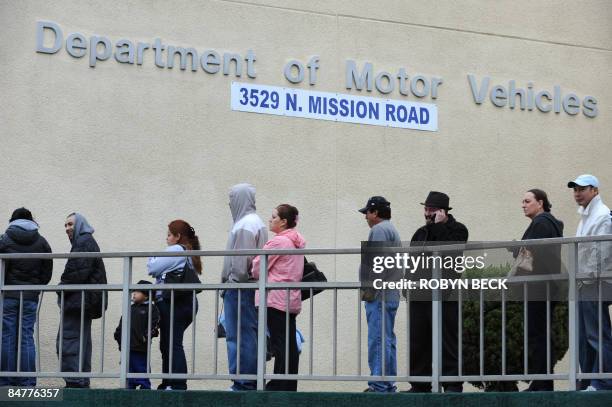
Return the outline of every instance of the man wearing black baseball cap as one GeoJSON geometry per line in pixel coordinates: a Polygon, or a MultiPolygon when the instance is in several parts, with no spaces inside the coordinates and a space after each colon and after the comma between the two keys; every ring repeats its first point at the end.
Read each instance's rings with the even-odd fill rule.
{"type": "MultiPolygon", "coordinates": [[[[396,344],[396,337],[394,331],[395,318],[399,304],[399,292],[394,290],[375,290],[371,287],[362,291],[362,298],[364,302],[368,327],[368,363],[372,377],[382,375],[393,376],[397,375],[396,344]],[[385,366],[384,374],[382,368],[382,343],[383,339],[385,344],[384,348],[385,366]]],[[[368,237],[368,242],[388,242],[382,246],[401,247],[401,239],[399,233],[390,221],[391,215],[390,202],[381,196],[373,196],[367,201],[366,206],[358,210],[364,214],[370,230],[368,237]]],[[[369,381],[366,392],[377,392],[394,393],[397,389],[394,382],[388,381],[369,381]]]]}
{"type": "MultiPolygon", "coordinates": [[[[451,209],[448,194],[431,190],[423,204],[426,224],[417,230],[411,240],[411,246],[424,245],[440,245],[467,242],[468,237],[468,229],[461,223],[457,222],[453,216],[448,213],[451,209]]],[[[410,303],[410,346],[411,374],[417,376],[430,376],[432,364],[431,354],[432,310],[431,301],[413,299],[410,303]]],[[[442,375],[458,376],[458,305],[456,301],[442,301],[442,375]]],[[[410,392],[431,392],[431,382],[412,382],[410,392]]],[[[462,392],[462,382],[447,382],[442,384],[445,392],[462,392]]],[[[422,268],[416,270],[414,275],[418,278],[431,278],[431,269],[422,268]]],[[[442,269],[443,275],[455,278],[460,278],[453,270],[442,269]]],[[[444,256],[453,255],[462,255],[459,253],[445,253],[444,256]]]]}

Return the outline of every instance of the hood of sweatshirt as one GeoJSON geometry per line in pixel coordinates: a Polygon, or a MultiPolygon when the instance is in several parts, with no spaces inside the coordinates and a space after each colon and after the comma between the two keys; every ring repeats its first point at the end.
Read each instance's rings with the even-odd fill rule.
{"type": "Polygon", "coordinates": [[[233,186],[230,190],[229,195],[229,204],[233,220],[234,224],[235,223],[245,216],[256,211],[255,200],[255,187],[247,183],[242,183],[233,186]]]}
{"type": "Polygon", "coordinates": [[[541,219],[546,219],[552,222],[557,228],[560,235],[562,235],[563,231],[564,225],[562,221],[556,218],[549,212],[544,212],[540,214],[537,216],[543,218],[541,219]]]}
{"type": "Polygon", "coordinates": [[[293,228],[289,229],[287,229],[278,233],[279,236],[283,236],[289,239],[297,249],[301,249],[305,247],[306,243],[305,239],[302,236],[298,231],[293,228]]]}
{"type": "Polygon", "coordinates": [[[71,241],[73,247],[75,247],[82,236],[86,234],[94,234],[94,229],[88,222],[84,216],[78,213],[75,213],[75,223],[74,228],[73,237],[71,241]]]}
{"type": "Polygon", "coordinates": [[[9,224],[6,233],[10,238],[18,244],[25,245],[29,245],[33,243],[38,237],[38,225],[33,221],[28,220],[24,219],[17,219],[9,224]]]}

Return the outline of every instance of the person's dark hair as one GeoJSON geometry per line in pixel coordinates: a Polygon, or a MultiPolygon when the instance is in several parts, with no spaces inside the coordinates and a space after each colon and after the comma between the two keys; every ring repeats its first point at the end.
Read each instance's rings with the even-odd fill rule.
{"type": "MultiPolygon", "coordinates": [[[[178,243],[184,246],[188,250],[201,250],[199,239],[191,225],[183,220],[174,220],[168,224],[168,228],[171,234],[176,236],[180,236],[178,243]]],[[[202,268],[201,260],[199,256],[193,256],[192,259],[193,264],[198,274],[201,274],[202,268]]]]}
{"type": "Polygon", "coordinates": [[[297,224],[299,212],[297,208],[291,205],[287,204],[282,204],[276,207],[277,213],[278,211],[279,218],[287,220],[287,228],[294,228],[297,224]]]}
{"type": "Polygon", "coordinates": [[[9,222],[12,222],[19,219],[23,219],[33,221],[33,217],[31,211],[30,211],[24,207],[22,207],[14,210],[10,219],[9,222]]]}
{"type": "Polygon", "coordinates": [[[374,209],[370,210],[368,208],[368,212],[377,212],[377,216],[382,219],[388,220],[391,219],[391,210],[390,206],[381,206],[383,207],[378,207],[374,209]]]}
{"type": "Polygon", "coordinates": [[[542,201],[543,203],[543,210],[546,212],[550,212],[552,206],[549,200],[548,199],[546,192],[540,189],[531,189],[526,192],[531,192],[534,196],[537,201],[542,201]]]}

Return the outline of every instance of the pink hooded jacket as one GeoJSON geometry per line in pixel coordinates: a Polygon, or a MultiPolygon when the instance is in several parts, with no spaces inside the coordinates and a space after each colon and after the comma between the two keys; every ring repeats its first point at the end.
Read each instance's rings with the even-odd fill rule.
{"type": "MultiPolygon", "coordinates": [[[[268,282],[300,282],[303,276],[304,260],[304,255],[270,255],[268,258],[268,282]]],[[[277,234],[264,245],[263,249],[291,249],[296,248],[300,249],[305,247],[306,242],[302,236],[295,229],[291,228],[283,231],[277,234]]],[[[267,306],[286,312],[286,289],[280,289],[276,290],[269,290],[267,297],[267,306]]],[[[298,314],[301,310],[301,292],[298,288],[290,290],[289,307],[289,313],[294,314],[298,314]]],[[[254,278],[259,280],[260,268],[260,256],[254,258],[251,271],[254,278]]],[[[259,292],[256,290],[255,301],[255,305],[259,306],[259,292]]]]}

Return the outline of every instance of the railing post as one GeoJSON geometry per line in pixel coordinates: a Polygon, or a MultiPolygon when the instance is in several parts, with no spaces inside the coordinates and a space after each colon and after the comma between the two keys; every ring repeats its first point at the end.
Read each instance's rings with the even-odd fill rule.
{"type": "MultiPolygon", "coordinates": [[[[4,291],[5,269],[6,263],[4,259],[0,259],[0,349],[2,349],[3,325],[3,309],[4,291]]],[[[0,360],[1,362],[2,355],[0,355],[0,360]]]]}
{"type": "Polygon", "coordinates": [[[268,255],[260,255],[260,274],[258,283],[259,289],[258,329],[257,356],[257,390],[264,390],[265,386],[265,382],[264,378],[266,365],[266,330],[267,322],[266,320],[267,294],[266,290],[267,282],[268,255]]]}
{"type": "Polygon", "coordinates": [[[130,310],[131,301],[129,289],[129,285],[131,284],[132,266],[132,257],[125,257],[123,267],[122,307],[121,344],[120,367],[120,388],[127,388],[127,374],[129,371],[129,358],[130,344],[131,308],[130,310]]]}
{"type": "MultiPolygon", "coordinates": [[[[431,318],[432,329],[432,393],[440,392],[440,381],[442,361],[442,305],[439,287],[436,287],[432,292],[432,320],[431,318]]],[[[432,276],[434,280],[440,281],[441,274],[441,270],[438,263],[434,261],[433,275],[432,276]]],[[[432,257],[436,258],[440,256],[439,252],[434,252],[432,257]]]]}
{"type": "Polygon", "coordinates": [[[578,334],[577,313],[578,297],[576,279],[576,275],[578,268],[578,259],[577,255],[578,243],[572,243],[569,248],[568,261],[569,265],[568,270],[568,276],[569,280],[568,289],[568,337],[569,345],[568,349],[569,355],[569,389],[575,391],[577,388],[578,354],[578,334]]]}
{"type": "Polygon", "coordinates": [[[21,371],[21,354],[23,349],[21,345],[22,341],[22,334],[23,330],[21,325],[23,318],[23,302],[24,300],[23,295],[23,291],[19,291],[19,298],[18,319],[19,323],[17,327],[18,328],[17,339],[17,358],[16,371],[19,372],[21,371]]]}
{"type": "Polygon", "coordinates": [[[214,340],[213,344],[214,346],[213,353],[214,357],[213,374],[217,376],[218,368],[218,329],[220,323],[219,314],[219,291],[218,289],[214,291],[215,295],[215,319],[214,340]]]}

